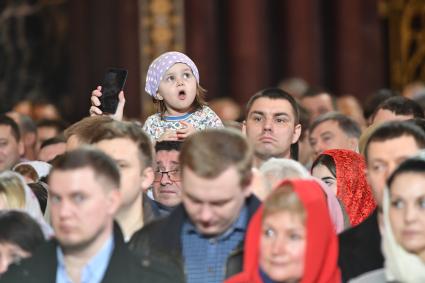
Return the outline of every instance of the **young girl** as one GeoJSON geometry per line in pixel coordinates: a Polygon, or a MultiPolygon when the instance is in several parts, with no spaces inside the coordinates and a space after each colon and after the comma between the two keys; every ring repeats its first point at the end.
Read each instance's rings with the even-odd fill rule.
{"type": "Polygon", "coordinates": [[[208,128],[212,128],[223,127],[221,120],[206,104],[204,98],[205,90],[199,85],[199,73],[195,64],[189,57],[182,53],[178,52],[166,52],[154,60],[149,67],[146,79],[146,85],[145,90],[153,99],[154,103],[158,104],[158,113],[152,115],[148,117],[144,124],[143,129],[151,138],[153,141],[170,140],[181,140],[197,130],[202,130],[208,128]]]}

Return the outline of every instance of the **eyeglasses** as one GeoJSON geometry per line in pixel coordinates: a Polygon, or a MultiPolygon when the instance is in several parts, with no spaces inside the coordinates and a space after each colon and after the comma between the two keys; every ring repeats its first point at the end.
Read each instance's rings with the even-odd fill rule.
{"type": "Polygon", "coordinates": [[[176,170],[162,171],[155,171],[154,178],[154,182],[160,182],[162,179],[164,174],[167,174],[168,178],[172,181],[175,182],[180,181],[180,170],[178,169],[174,169],[176,170]]]}

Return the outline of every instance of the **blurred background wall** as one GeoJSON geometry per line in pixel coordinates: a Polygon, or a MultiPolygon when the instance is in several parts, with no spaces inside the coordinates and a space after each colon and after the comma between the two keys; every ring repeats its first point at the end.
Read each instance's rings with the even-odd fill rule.
{"type": "Polygon", "coordinates": [[[128,117],[142,119],[149,114],[151,103],[143,89],[146,69],[152,59],[165,50],[178,50],[186,52],[196,63],[200,71],[201,83],[208,91],[207,98],[231,97],[242,105],[258,90],[277,85],[283,78],[300,77],[312,85],[324,87],[337,95],[351,94],[362,100],[379,88],[388,87],[399,89],[405,84],[416,79],[425,79],[422,40],[425,1],[403,0],[366,0],[360,1],[344,0],[150,0],[0,0],[0,99],[3,112],[24,98],[52,100],[60,106],[66,119],[72,123],[88,114],[90,92],[100,83],[107,68],[114,66],[128,69],[129,73],[125,89],[127,98],[126,113],[128,117]]]}

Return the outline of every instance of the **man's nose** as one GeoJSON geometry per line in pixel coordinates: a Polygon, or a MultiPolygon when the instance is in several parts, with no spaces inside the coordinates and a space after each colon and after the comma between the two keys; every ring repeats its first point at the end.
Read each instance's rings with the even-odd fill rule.
{"type": "Polygon", "coordinates": [[[169,176],[169,173],[163,173],[161,178],[160,183],[164,185],[167,184],[171,184],[172,182],[169,176]]]}
{"type": "Polygon", "coordinates": [[[273,124],[272,119],[265,118],[263,124],[263,130],[272,130],[273,126],[273,124]]]}
{"type": "Polygon", "coordinates": [[[213,214],[212,213],[211,208],[207,205],[202,205],[201,210],[199,216],[200,214],[200,220],[204,222],[207,222],[211,220],[213,214]]]}

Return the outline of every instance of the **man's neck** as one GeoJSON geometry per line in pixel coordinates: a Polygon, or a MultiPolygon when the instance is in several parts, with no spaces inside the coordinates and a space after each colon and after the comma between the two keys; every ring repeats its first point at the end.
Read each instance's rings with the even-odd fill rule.
{"type": "Polygon", "coordinates": [[[141,195],[130,205],[125,207],[121,207],[116,216],[116,219],[120,225],[124,235],[124,238],[127,242],[135,232],[143,227],[144,223],[143,218],[143,208],[142,206],[143,194],[139,194],[141,195]]]}
{"type": "Polygon", "coordinates": [[[90,245],[81,249],[68,249],[65,247],[61,247],[62,252],[64,256],[64,262],[67,273],[69,275],[73,282],[80,282],[81,274],[85,265],[100,251],[107,241],[112,234],[112,222],[110,227],[106,227],[104,232],[98,235],[98,238],[93,241],[90,245]]]}

